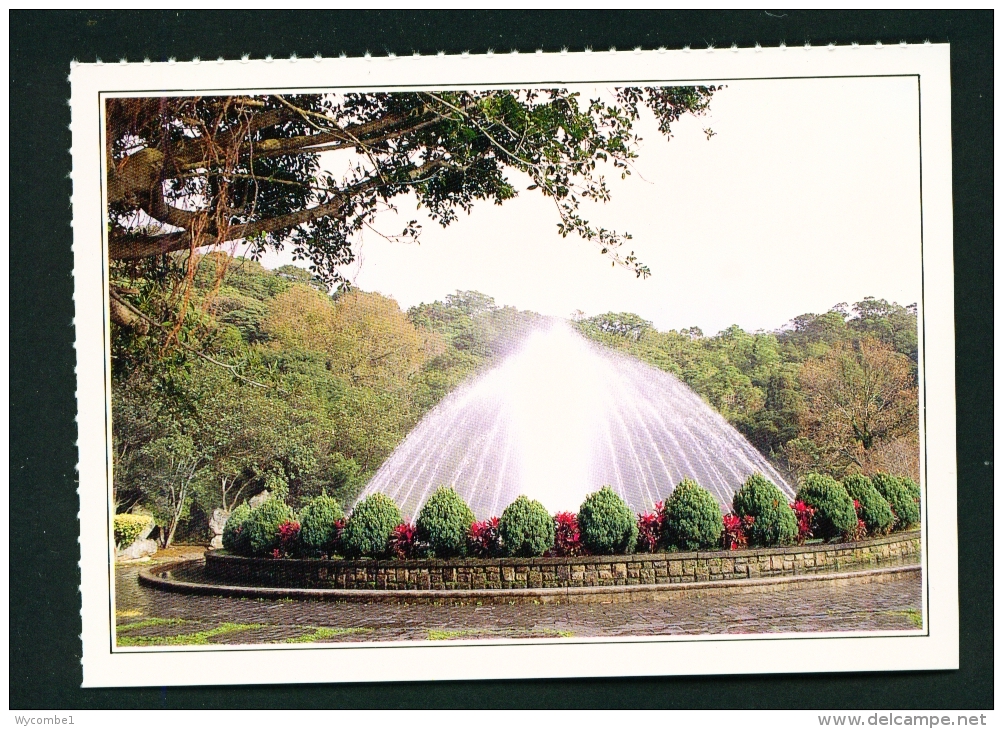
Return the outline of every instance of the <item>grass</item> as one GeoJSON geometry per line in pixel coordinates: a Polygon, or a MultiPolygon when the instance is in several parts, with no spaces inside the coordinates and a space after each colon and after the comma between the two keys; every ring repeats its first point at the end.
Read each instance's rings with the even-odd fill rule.
{"type": "Polygon", "coordinates": [[[118,638],[118,645],[123,647],[146,646],[199,645],[209,644],[209,639],[224,635],[267,627],[263,624],[224,623],[216,627],[208,630],[172,636],[123,636],[118,638]]]}
{"type": "Polygon", "coordinates": [[[909,609],[896,611],[888,611],[886,614],[906,617],[916,629],[923,629],[923,620],[922,611],[914,608],[909,609]]]}
{"type": "Polygon", "coordinates": [[[117,633],[121,633],[126,631],[155,626],[175,624],[182,624],[189,621],[178,618],[148,618],[135,622],[123,625],[116,626],[117,633]]]}
{"type": "Polygon", "coordinates": [[[321,627],[313,629],[313,632],[299,636],[286,639],[283,643],[310,643],[345,635],[372,632],[371,628],[356,627],[346,628],[340,628],[321,627]]]}
{"type": "Polygon", "coordinates": [[[138,610],[125,610],[116,612],[116,617],[121,618],[138,617],[144,614],[138,610]]]}
{"type": "Polygon", "coordinates": [[[458,629],[454,630],[442,629],[428,629],[428,640],[433,641],[480,637],[503,637],[514,632],[522,633],[527,632],[549,636],[565,638],[573,637],[574,633],[570,631],[547,628],[537,628],[524,631],[516,629],[505,630],[483,628],[479,629],[458,629]]]}

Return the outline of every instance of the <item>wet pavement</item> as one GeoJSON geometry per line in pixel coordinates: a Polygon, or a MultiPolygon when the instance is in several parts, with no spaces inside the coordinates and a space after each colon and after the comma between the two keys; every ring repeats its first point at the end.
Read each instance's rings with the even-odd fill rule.
{"type": "Polygon", "coordinates": [[[380,603],[376,604],[242,598],[177,594],[139,585],[138,574],[148,564],[116,566],[116,601],[119,646],[223,644],[298,643],[345,641],[369,641],[607,637],[673,635],[914,630],[921,627],[922,586],[919,572],[909,572],[885,582],[823,584],[775,592],[744,593],[725,590],[684,592],[669,600],[581,604],[453,605],[380,603]]]}

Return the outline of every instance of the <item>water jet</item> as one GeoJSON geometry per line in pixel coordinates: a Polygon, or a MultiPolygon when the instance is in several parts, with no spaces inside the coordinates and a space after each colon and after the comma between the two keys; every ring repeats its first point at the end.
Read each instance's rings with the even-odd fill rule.
{"type": "Polygon", "coordinates": [[[497,515],[521,493],[540,501],[551,511],[576,511],[587,494],[609,483],[637,513],[651,509],[684,478],[693,478],[713,494],[725,512],[730,511],[733,492],[752,474],[759,471],[793,499],[793,491],[780,474],[732,425],[675,376],[585,338],[567,322],[552,320],[530,331],[502,361],[458,388],[424,416],[375,473],[359,498],[379,491],[393,499],[407,516],[414,517],[434,490],[441,485],[453,486],[480,519],[497,515]]]}

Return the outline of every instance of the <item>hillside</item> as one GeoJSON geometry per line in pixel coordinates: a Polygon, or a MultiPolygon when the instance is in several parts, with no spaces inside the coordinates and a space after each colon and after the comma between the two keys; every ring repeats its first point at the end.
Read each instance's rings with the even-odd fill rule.
{"type": "MultiPolygon", "coordinates": [[[[114,267],[112,278],[144,325],[130,329],[112,325],[114,492],[117,510],[143,509],[155,514],[162,540],[203,537],[212,509],[229,508],[263,489],[284,492],[292,504],[325,491],[347,504],[418,420],[464,379],[501,357],[541,315],[500,306],[479,292],[461,292],[403,312],[392,298],[356,290],[330,294],[307,270],[289,265],[270,272],[251,260],[215,254],[200,258],[187,279],[114,267]]],[[[677,375],[741,430],[760,451],[794,473],[809,467],[834,473],[881,468],[917,477],[916,404],[916,310],[869,299],[852,306],[796,317],[783,331],[747,333],[736,326],[710,337],[695,329],[661,332],[632,313],[611,313],[575,322],[584,335],[677,375]],[[880,393],[880,403],[855,403],[854,389],[880,393]],[[844,423],[832,414],[848,409],[857,413],[844,423]]],[[[178,259],[166,259],[165,268],[181,265],[178,259]]]]}

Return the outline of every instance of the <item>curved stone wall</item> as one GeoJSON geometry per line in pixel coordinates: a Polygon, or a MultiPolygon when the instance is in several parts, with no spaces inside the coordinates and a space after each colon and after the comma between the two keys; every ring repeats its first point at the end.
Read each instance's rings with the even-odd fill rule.
{"type": "Polygon", "coordinates": [[[665,553],[603,556],[476,559],[371,560],[271,559],[247,558],[212,551],[206,552],[206,577],[221,584],[353,590],[469,590],[603,587],[744,580],[829,572],[843,572],[919,561],[920,533],[914,530],[859,542],[726,551],[665,553]]]}

